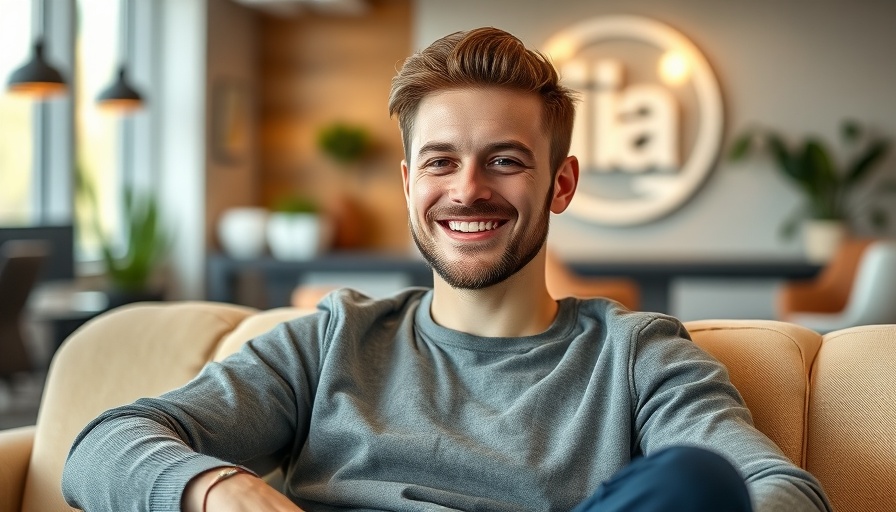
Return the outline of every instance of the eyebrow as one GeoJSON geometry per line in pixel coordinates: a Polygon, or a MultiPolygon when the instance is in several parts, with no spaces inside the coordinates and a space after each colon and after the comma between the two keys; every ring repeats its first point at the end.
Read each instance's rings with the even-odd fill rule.
{"type": "Polygon", "coordinates": [[[510,150],[516,151],[521,153],[526,157],[533,160],[535,159],[535,154],[529,147],[521,142],[513,140],[508,140],[506,141],[500,141],[488,146],[488,151],[492,152],[510,150]]]}
{"type": "Polygon", "coordinates": [[[457,147],[453,144],[445,142],[430,142],[423,145],[419,150],[417,154],[419,156],[427,153],[434,152],[455,152],[457,147]]]}
{"type": "MultiPolygon", "coordinates": [[[[521,142],[514,140],[506,140],[493,143],[486,146],[485,151],[489,153],[508,150],[516,151],[524,154],[526,157],[534,160],[535,156],[533,151],[526,145],[521,142]]],[[[458,147],[453,144],[448,142],[430,142],[423,145],[417,153],[418,157],[427,153],[434,152],[456,152],[458,147]]]]}

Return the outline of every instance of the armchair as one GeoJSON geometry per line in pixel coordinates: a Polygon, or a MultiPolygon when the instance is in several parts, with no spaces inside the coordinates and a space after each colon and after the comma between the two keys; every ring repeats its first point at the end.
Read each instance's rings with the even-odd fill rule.
{"type": "Polygon", "coordinates": [[[43,264],[49,253],[49,243],[38,240],[10,240],[0,245],[0,379],[10,379],[15,373],[33,370],[33,363],[27,347],[23,330],[23,318],[28,298],[39,276],[43,264]]]}
{"type": "Polygon", "coordinates": [[[823,333],[858,325],[896,323],[896,240],[879,239],[875,240],[854,240],[845,243],[835,258],[815,283],[790,283],[781,290],[781,320],[802,325],[823,333]]]}
{"type": "MultiPolygon", "coordinates": [[[[818,476],[838,511],[890,511],[896,499],[896,402],[892,396],[896,385],[896,325],[858,327],[823,336],[800,326],[773,321],[731,320],[706,320],[686,323],[696,343],[723,362],[754,416],[755,422],[793,461],[818,476]]],[[[62,468],[74,437],[89,421],[105,409],[172,389],[190,380],[207,361],[221,359],[238,349],[244,341],[306,311],[285,307],[267,311],[211,302],[137,303],[100,315],[75,332],[61,347],[52,362],[36,426],[0,431],[0,512],[51,512],[71,510],[62,499],[60,485],[62,468]]]]}

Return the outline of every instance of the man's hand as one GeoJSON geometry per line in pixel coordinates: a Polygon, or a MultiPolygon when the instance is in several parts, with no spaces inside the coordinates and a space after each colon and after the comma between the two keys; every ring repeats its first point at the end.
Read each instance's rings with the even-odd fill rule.
{"type": "MultiPolygon", "coordinates": [[[[241,473],[230,477],[218,483],[208,491],[208,498],[205,512],[301,512],[303,511],[282,494],[271,487],[261,479],[246,473],[241,473]]],[[[202,507],[206,492],[222,468],[215,468],[194,477],[187,485],[182,496],[181,509],[185,512],[203,512],[202,507]]]]}

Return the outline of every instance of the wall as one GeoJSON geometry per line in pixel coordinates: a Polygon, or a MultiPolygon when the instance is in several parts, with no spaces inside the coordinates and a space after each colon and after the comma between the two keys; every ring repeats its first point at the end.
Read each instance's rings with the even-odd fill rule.
{"type": "Polygon", "coordinates": [[[164,0],[153,4],[159,30],[156,39],[158,59],[156,66],[157,72],[150,104],[158,121],[148,154],[158,165],[158,185],[162,208],[167,224],[174,227],[174,240],[170,256],[169,297],[175,299],[199,299],[204,297],[205,261],[208,250],[216,244],[215,227],[220,213],[228,207],[255,204],[259,201],[255,109],[257,48],[256,44],[257,14],[228,0],[164,0]],[[221,159],[215,151],[216,92],[222,84],[237,86],[245,99],[242,105],[245,124],[245,138],[233,159],[221,159]]]}
{"type": "Polygon", "coordinates": [[[257,205],[261,202],[257,128],[258,60],[259,16],[256,12],[227,0],[208,0],[207,15],[208,19],[205,109],[206,115],[205,237],[206,247],[217,247],[216,225],[223,211],[232,207],[257,205]]]}
{"type": "MultiPolygon", "coordinates": [[[[748,124],[758,122],[797,137],[811,132],[834,142],[840,121],[850,115],[896,137],[896,66],[891,65],[896,33],[891,27],[896,16],[896,3],[887,0],[790,2],[771,0],[740,2],[637,0],[557,0],[552,2],[495,0],[489,2],[418,0],[415,13],[415,48],[420,48],[449,32],[491,24],[517,34],[527,45],[538,47],[556,32],[583,19],[608,14],[632,14],[648,16],[678,29],[700,48],[713,68],[721,85],[726,111],[725,145],[748,124]]],[[[784,241],[776,234],[780,223],[797,207],[798,195],[764,162],[734,165],[721,160],[697,196],[682,208],[657,222],[630,228],[599,227],[562,214],[553,220],[550,242],[569,259],[682,259],[801,258],[799,240],[784,241]]],[[[676,293],[676,314],[683,317],[714,316],[771,316],[775,282],[717,283],[681,283],[676,293]]],[[[890,201],[891,225],[888,234],[896,235],[896,201],[890,201]]],[[[884,163],[890,177],[896,178],[896,153],[884,163]]]]}
{"type": "Polygon", "coordinates": [[[319,199],[335,215],[342,217],[340,245],[383,250],[403,250],[409,246],[399,164],[403,156],[396,122],[388,117],[387,104],[390,82],[397,65],[408,55],[411,45],[411,6],[407,0],[370,1],[371,10],[362,17],[326,16],[310,12],[294,18],[263,17],[260,26],[260,85],[261,203],[270,207],[286,195],[309,195],[319,199]],[[336,121],[362,125],[370,129],[377,146],[375,154],[360,165],[344,168],[332,162],[316,148],[316,137],[321,128],[336,121]]]}
{"type": "Polygon", "coordinates": [[[156,41],[159,66],[151,98],[153,114],[157,116],[159,138],[155,139],[157,156],[160,205],[166,224],[174,227],[175,240],[170,251],[169,297],[180,299],[202,298],[203,294],[205,245],[203,234],[205,230],[205,111],[204,104],[206,68],[206,0],[164,0],[158,2],[159,30],[156,41]]]}

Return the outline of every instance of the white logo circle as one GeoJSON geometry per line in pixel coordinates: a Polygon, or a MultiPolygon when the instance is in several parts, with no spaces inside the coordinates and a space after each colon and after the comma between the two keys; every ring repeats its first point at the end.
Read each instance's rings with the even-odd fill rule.
{"type": "Polygon", "coordinates": [[[569,209],[574,215],[593,222],[610,225],[631,225],[649,222],[668,214],[682,205],[695,193],[711,170],[721,144],[723,128],[723,109],[719,86],[707,61],[693,43],[677,31],[659,22],[643,17],[621,15],[596,18],[573,25],[551,38],[543,48],[560,72],[564,84],[580,93],[582,101],[578,108],[571,153],[579,157],[581,169],[579,187],[569,209]],[[657,64],[651,67],[667,86],[647,82],[642,69],[640,81],[623,88],[624,65],[612,56],[620,43],[650,48],[651,53],[660,52],[660,58],[649,57],[642,49],[635,48],[627,58],[642,68],[646,59],[657,64]],[[699,112],[687,118],[688,123],[698,123],[687,132],[692,141],[683,148],[681,110],[677,97],[685,84],[690,84],[689,94],[692,99],[687,110],[699,112]],[[688,155],[680,159],[679,152],[688,155]]]}

